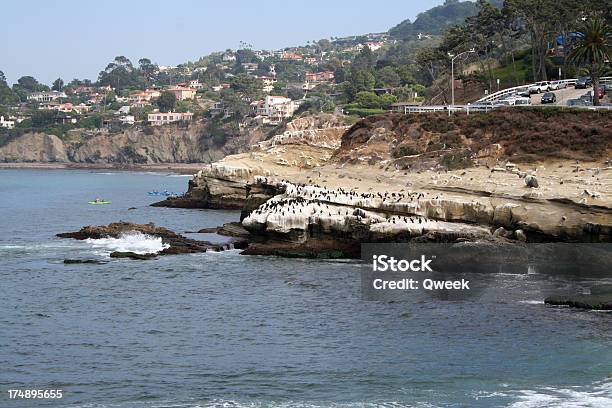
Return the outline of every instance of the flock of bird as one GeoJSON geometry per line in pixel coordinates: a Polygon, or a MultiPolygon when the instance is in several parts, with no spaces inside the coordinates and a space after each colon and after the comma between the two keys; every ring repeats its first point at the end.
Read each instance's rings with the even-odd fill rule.
{"type": "MultiPolygon", "coordinates": [[[[354,209],[347,206],[362,205],[364,200],[379,199],[383,201],[392,200],[396,202],[407,200],[411,201],[425,198],[426,193],[409,192],[359,193],[341,188],[333,190],[314,184],[294,184],[282,179],[279,185],[284,186],[286,197],[279,200],[270,200],[251,212],[251,215],[276,214],[283,217],[293,215],[317,215],[321,217],[329,217],[336,216],[347,217],[351,216],[360,221],[368,218],[371,224],[385,222],[393,224],[401,223],[412,224],[423,224],[431,221],[437,222],[420,216],[402,216],[368,217],[367,213],[359,208],[354,209]]],[[[260,183],[268,184],[268,178],[261,178],[260,183]]]]}

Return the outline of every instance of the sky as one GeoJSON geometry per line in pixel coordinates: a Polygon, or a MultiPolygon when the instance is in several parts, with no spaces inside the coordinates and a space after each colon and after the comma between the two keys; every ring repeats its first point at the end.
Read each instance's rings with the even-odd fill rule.
{"type": "Polygon", "coordinates": [[[0,36],[3,40],[0,49],[0,70],[4,72],[10,85],[23,75],[31,75],[47,85],[60,76],[67,82],[74,78],[95,80],[99,72],[118,55],[124,55],[135,63],[144,56],[161,65],[172,66],[188,61],[193,61],[212,52],[239,48],[241,40],[253,45],[253,49],[275,49],[304,44],[310,40],[386,31],[407,18],[414,20],[417,14],[444,2],[444,0],[312,0],[303,1],[285,0],[248,1],[244,0],[180,0],[148,1],[126,0],[83,1],[69,0],[3,0],[0,6],[1,21],[0,36]]]}

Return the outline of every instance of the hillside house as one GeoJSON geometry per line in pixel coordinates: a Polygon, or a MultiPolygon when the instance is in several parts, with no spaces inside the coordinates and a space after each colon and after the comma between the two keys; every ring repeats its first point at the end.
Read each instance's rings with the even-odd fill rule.
{"type": "Polygon", "coordinates": [[[303,60],[303,56],[299,54],[284,52],[282,55],[281,59],[287,61],[301,61],[303,60]]]}
{"type": "Polygon", "coordinates": [[[196,94],[196,90],[191,88],[176,86],[167,89],[167,91],[173,93],[175,96],[177,101],[187,100],[190,99],[194,99],[196,94]]]}
{"type": "Polygon", "coordinates": [[[329,83],[335,79],[335,73],[332,71],[325,71],[321,72],[307,72],[305,75],[305,81],[303,87],[304,90],[310,90],[314,88],[318,85],[324,83],[329,83]]]}
{"type": "Polygon", "coordinates": [[[41,92],[35,92],[31,94],[26,98],[29,100],[33,100],[37,102],[48,102],[53,101],[60,98],[65,98],[67,97],[66,93],[58,91],[45,91],[41,92]]]}
{"type": "Polygon", "coordinates": [[[385,44],[384,42],[367,42],[365,45],[369,47],[371,51],[376,51],[382,48],[385,44]]]}
{"type": "Polygon", "coordinates": [[[184,121],[189,122],[193,120],[193,113],[189,112],[184,113],[176,112],[169,112],[165,113],[159,112],[148,114],[148,121],[150,125],[154,126],[158,126],[173,123],[184,121]]]}
{"type": "Polygon", "coordinates": [[[9,129],[13,129],[15,125],[15,121],[11,120],[5,120],[4,116],[0,116],[0,127],[9,129]]]}
{"type": "Polygon", "coordinates": [[[257,71],[259,65],[256,63],[242,63],[241,66],[247,74],[251,74],[257,71]]]}
{"type": "Polygon", "coordinates": [[[256,116],[262,117],[264,118],[263,123],[278,124],[284,119],[292,117],[295,112],[299,107],[299,103],[288,98],[280,96],[267,96],[265,100],[257,101],[251,103],[251,113],[256,116]]]}

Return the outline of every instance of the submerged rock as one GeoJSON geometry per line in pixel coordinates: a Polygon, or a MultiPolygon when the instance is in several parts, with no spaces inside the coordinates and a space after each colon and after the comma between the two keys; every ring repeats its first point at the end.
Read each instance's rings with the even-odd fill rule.
{"type": "Polygon", "coordinates": [[[107,262],[102,260],[90,259],[64,259],[63,263],[66,264],[106,264],[107,262]]]}
{"type": "Polygon", "coordinates": [[[137,260],[146,260],[155,259],[158,255],[154,253],[143,254],[139,254],[132,252],[125,252],[115,251],[110,254],[111,259],[112,258],[127,258],[137,260]]]}
{"type": "Polygon", "coordinates": [[[567,306],[575,308],[594,310],[612,310],[612,293],[605,294],[580,295],[565,297],[550,297],[545,299],[545,304],[557,306],[567,306]]]}

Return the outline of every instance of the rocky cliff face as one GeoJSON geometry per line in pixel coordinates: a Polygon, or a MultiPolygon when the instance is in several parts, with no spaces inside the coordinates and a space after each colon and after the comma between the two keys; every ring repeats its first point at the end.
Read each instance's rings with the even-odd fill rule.
{"type": "Polygon", "coordinates": [[[194,124],[187,127],[167,126],[148,128],[133,127],[116,134],[101,133],[93,136],[81,136],[69,135],[62,140],[56,136],[38,133],[26,134],[11,141],[0,149],[0,162],[36,162],[47,163],[52,162],[73,163],[120,164],[194,163],[208,163],[219,160],[228,154],[233,154],[247,150],[250,145],[262,139],[264,135],[257,127],[241,133],[221,146],[217,145],[207,138],[205,124],[194,124]]]}
{"type": "Polygon", "coordinates": [[[30,133],[10,142],[7,145],[0,148],[0,161],[11,162],[68,162],[69,160],[65,144],[61,139],[54,135],[49,135],[41,133],[30,133]]]}

